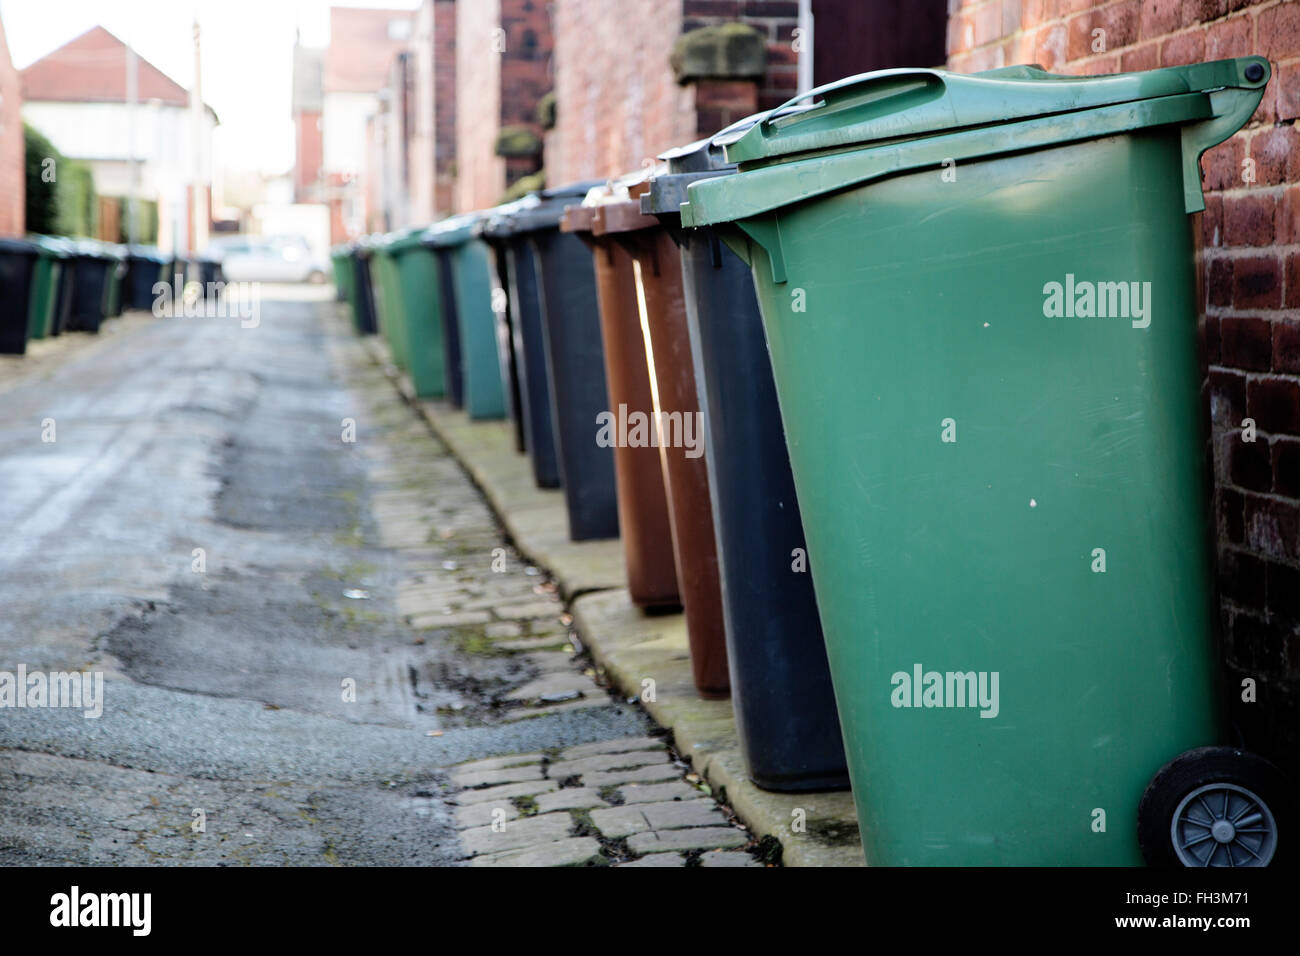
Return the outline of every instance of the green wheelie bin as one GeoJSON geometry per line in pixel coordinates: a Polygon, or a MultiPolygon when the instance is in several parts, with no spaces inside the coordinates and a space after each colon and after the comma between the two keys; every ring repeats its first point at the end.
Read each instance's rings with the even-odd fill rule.
{"type": "Polygon", "coordinates": [[[476,227],[484,213],[472,212],[434,223],[423,235],[423,241],[432,247],[445,264],[443,275],[449,276],[454,287],[450,302],[454,302],[454,315],[443,314],[444,321],[457,323],[461,374],[462,406],[472,420],[501,419],[506,415],[505,394],[500,369],[495,326],[496,321],[492,306],[492,279],[489,251],[485,243],[475,235],[476,227]]]}
{"type": "Polygon", "coordinates": [[[336,300],[341,302],[349,299],[353,268],[351,261],[351,252],[347,243],[342,243],[331,247],[330,254],[335,286],[336,300]]]}
{"type": "Polygon", "coordinates": [[[390,234],[371,235],[368,265],[374,304],[379,331],[388,344],[395,364],[402,369],[406,369],[405,337],[400,299],[394,287],[392,263],[388,253],[389,245],[393,238],[390,234]]]}
{"type": "Polygon", "coordinates": [[[31,297],[29,302],[28,325],[28,340],[42,339],[53,334],[59,286],[68,255],[65,241],[55,237],[34,235],[27,238],[36,246],[38,255],[33,268],[31,297]]]}
{"type": "Polygon", "coordinates": [[[395,273],[394,287],[401,304],[405,342],[406,368],[417,396],[423,398],[439,398],[444,395],[446,380],[438,269],[435,255],[422,241],[423,229],[412,229],[402,233],[389,244],[387,252],[395,273]]]}
{"type": "Polygon", "coordinates": [[[1256,865],[1273,857],[1287,788],[1271,763],[1222,743],[1215,675],[1192,235],[1188,215],[1203,208],[1198,157],[1251,119],[1269,77],[1268,61],[1252,57],[1131,74],[1072,78],[1019,66],[966,76],[934,70],[889,70],[850,78],[812,91],[813,109],[777,110],[726,149],[739,173],[689,185],[683,225],[713,225],[752,268],[802,513],[867,860],[870,864],[999,865],[1256,865]]]}

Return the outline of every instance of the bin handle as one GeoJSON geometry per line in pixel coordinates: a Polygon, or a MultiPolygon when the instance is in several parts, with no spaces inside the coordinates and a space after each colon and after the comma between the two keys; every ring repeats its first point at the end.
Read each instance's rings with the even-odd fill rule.
{"type": "Polygon", "coordinates": [[[1206,74],[1201,84],[1210,100],[1214,118],[1183,127],[1181,135],[1183,151],[1183,179],[1185,211],[1191,213],[1202,211],[1205,207],[1201,181],[1200,158],[1207,150],[1227,140],[1248,122],[1258,107],[1271,74],[1270,62],[1264,57],[1254,56],[1227,61],[1234,67],[1235,77],[1210,72],[1209,68],[1219,64],[1204,64],[1206,74]]]}
{"type": "Polygon", "coordinates": [[[908,68],[897,68],[843,78],[797,95],[770,112],[760,121],[759,126],[763,131],[770,129],[774,121],[792,113],[804,114],[816,110],[818,117],[869,101],[876,101],[916,90],[918,86],[935,88],[941,94],[946,85],[939,71],[908,68]],[[802,102],[820,97],[820,101],[802,110],[795,109],[802,102]]]}

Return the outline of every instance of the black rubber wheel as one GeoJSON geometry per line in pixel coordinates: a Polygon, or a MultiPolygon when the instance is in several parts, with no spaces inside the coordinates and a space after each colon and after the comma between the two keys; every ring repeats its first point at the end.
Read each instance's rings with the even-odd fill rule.
{"type": "Polygon", "coordinates": [[[1228,747],[1205,747],[1186,752],[1165,765],[1154,777],[1142,797],[1138,812],[1138,841],[1144,857],[1151,867],[1240,867],[1277,866],[1287,858],[1278,839],[1279,825],[1290,825],[1290,788],[1284,773],[1266,760],[1241,749],[1228,747]]]}

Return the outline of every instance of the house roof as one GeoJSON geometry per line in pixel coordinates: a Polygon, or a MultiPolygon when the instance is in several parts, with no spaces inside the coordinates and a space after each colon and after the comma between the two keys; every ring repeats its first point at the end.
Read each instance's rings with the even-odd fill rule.
{"type": "Polygon", "coordinates": [[[390,66],[395,55],[409,46],[409,40],[414,28],[414,11],[405,10],[332,7],[330,13],[330,44],[325,53],[324,70],[324,92],[377,92],[387,85],[390,66]]]}
{"type": "MultiPolygon", "coordinates": [[[[72,102],[126,102],[126,77],[127,45],[103,27],[97,25],[22,70],[24,100],[72,102]]],[[[167,105],[188,106],[189,92],[142,57],[138,57],[138,98],[141,103],[157,99],[167,105]]]]}

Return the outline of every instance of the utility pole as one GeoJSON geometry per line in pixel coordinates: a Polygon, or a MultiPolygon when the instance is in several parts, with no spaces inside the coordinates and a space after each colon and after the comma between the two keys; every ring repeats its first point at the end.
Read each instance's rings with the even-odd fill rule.
{"type": "Polygon", "coordinates": [[[191,91],[192,147],[193,151],[192,166],[191,252],[197,253],[208,245],[209,223],[208,204],[204,181],[205,177],[204,148],[204,111],[201,80],[201,33],[197,12],[193,24],[194,64],[194,78],[191,91]]]}
{"type": "Polygon", "coordinates": [[[138,59],[132,42],[128,38],[126,60],[126,83],[129,181],[127,199],[127,240],[129,245],[135,245],[137,241],[137,212],[136,205],[139,186],[139,172],[136,145],[136,125],[138,98],[138,59]]]}

